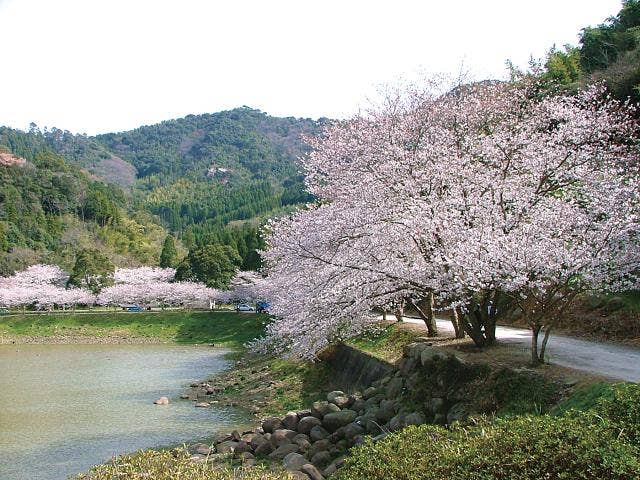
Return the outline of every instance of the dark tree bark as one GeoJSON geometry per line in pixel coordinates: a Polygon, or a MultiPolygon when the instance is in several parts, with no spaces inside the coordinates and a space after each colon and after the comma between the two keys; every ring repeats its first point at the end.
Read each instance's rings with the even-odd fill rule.
{"type": "Polygon", "coordinates": [[[460,324],[460,321],[458,313],[457,308],[454,307],[451,312],[451,317],[450,315],[451,320],[454,330],[455,334],[455,338],[460,339],[465,338],[465,333],[460,324]]]}
{"type": "Polygon", "coordinates": [[[410,299],[410,304],[414,307],[424,322],[427,329],[427,337],[433,337],[438,336],[438,330],[434,312],[434,297],[432,292],[427,297],[427,298],[419,302],[415,302],[410,299]]]}

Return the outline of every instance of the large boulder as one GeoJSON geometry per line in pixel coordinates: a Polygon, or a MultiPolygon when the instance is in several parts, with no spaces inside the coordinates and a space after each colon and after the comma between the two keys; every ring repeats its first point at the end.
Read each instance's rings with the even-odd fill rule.
{"type": "Polygon", "coordinates": [[[307,475],[311,480],[324,480],[324,477],[319,470],[314,464],[308,463],[306,464],[305,464],[301,467],[301,471],[307,475]]]}
{"type": "Polygon", "coordinates": [[[296,431],[285,429],[279,429],[274,431],[271,437],[271,442],[277,447],[288,443],[292,443],[293,438],[297,435],[296,431]]]}
{"type": "Polygon", "coordinates": [[[251,451],[251,447],[247,442],[243,441],[239,441],[234,448],[234,454],[238,455],[241,454],[246,453],[251,451]]]}
{"type": "Polygon", "coordinates": [[[337,406],[342,409],[347,407],[351,403],[349,398],[344,392],[340,391],[333,391],[327,394],[327,401],[337,406]]]}
{"type": "Polygon", "coordinates": [[[311,447],[311,442],[307,436],[302,434],[300,434],[294,438],[292,442],[293,443],[297,444],[300,448],[300,450],[304,452],[308,451],[311,447]]]}
{"type": "Polygon", "coordinates": [[[249,442],[249,443],[253,449],[257,448],[261,445],[266,442],[269,443],[269,439],[268,441],[262,434],[256,433],[257,434],[253,434],[249,442]]]}
{"type": "Polygon", "coordinates": [[[353,422],[358,415],[355,411],[346,409],[341,411],[327,414],[323,418],[322,425],[330,432],[335,432],[339,428],[353,422]]]}
{"type": "Polygon", "coordinates": [[[402,377],[395,377],[390,380],[386,387],[385,393],[387,398],[394,398],[399,397],[402,393],[404,385],[404,381],[402,377]]]}
{"type": "Polygon", "coordinates": [[[263,429],[265,433],[272,433],[276,430],[282,428],[282,423],[279,417],[268,417],[263,421],[262,425],[262,429],[263,429]]]}
{"type": "Polygon", "coordinates": [[[300,450],[298,445],[291,443],[279,446],[276,450],[269,454],[269,458],[273,460],[282,460],[291,453],[298,453],[300,450]]]}
{"type": "Polygon", "coordinates": [[[321,426],[319,425],[315,425],[311,430],[309,435],[312,442],[316,442],[320,440],[322,440],[328,437],[329,436],[329,432],[321,426]]]}
{"type": "Polygon", "coordinates": [[[210,455],[213,451],[213,449],[209,446],[205,444],[201,443],[197,443],[193,445],[192,445],[190,449],[189,449],[191,453],[197,454],[200,455],[206,455],[204,456],[210,455]]]}
{"type": "Polygon", "coordinates": [[[322,418],[327,414],[340,411],[340,409],[337,405],[330,403],[327,401],[318,401],[313,403],[312,410],[312,415],[318,418],[322,418]]]}
{"type": "Polygon", "coordinates": [[[255,448],[254,453],[259,456],[267,456],[271,454],[274,450],[274,448],[273,444],[269,441],[264,441],[259,445],[255,448]]]}
{"type": "Polygon", "coordinates": [[[419,358],[421,351],[425,346],[424,343],[415,342],[403,346],[403,358],[419,358]]]}
{"type": "Polygon", "coordinates": [[[406,377],[415,369],[418,364],[420,360],[413,357],[408,357],[410,358],[405,358],[401,359],[397,366],[401,375],[406,377]]]}
{"type": "Polygon", "coordinates": [[[332,457],[328,450],[323,450],[325,451],[320,451],[314,454],[311,458],[311,463],[317,467],[323,469],[327,467],[331,463],[332,457]]]}
{"type": "Polygon", "coordinates": [[[365,429],[360,425],[356,423],[350,423],[344,427],[344,438],[351,441],[358,435],[365,433],[365,429]]]}
{"type": "Polygon", "coordinates": [[[239,442],[236,442],[232,440],[228,440],[221,443],[216,446],[217,453],[234,453],[235,449],[237,446],[239,442]]]}
{"type": "Polygon", "coordinates": [[[310,441],[310,437],[308,435],[299,433],[295,435],[292,440],[292,443],[297,443],[301,441],[310,441]]]}
{"type": "Polygon", "coordinates": [[[301,418],[297,426],[297,432],[304,434],[310,434],[311,430],[315,427],[321,425],[322,423],[320,419],[314,416],[310,416],[301,418]]]}
{"type": "Polygon", "coordinates": [[[366,400],[373,397],[379,393],[379,389],[373,386],[371,386],[364,390],[363,394],[363,398],[366,400]]]}
{"type": "Polygon", "coordinates": [[[297,453],[289,453],[284,457],[283,461],[283,465],[286,470],[293,471],[300,471],[301,467],[309,462],[304,456],[297,453]]]}
{"type": "Polygon", "coordinates": [[[353,403],[351,407],[352,410],[359,412],[363,411],[365,409],[366,403],[364,399],[360,398],[361,399],[356,399],[353,403]]]}
{"type": "Polygon", "coordinates": [[[170,403],[168,397],[164,396],[161,397],[153,402],[154,404],[159,405],[167,405],[170,403]]]}
{"type": "Polygon", "coordinates": [[[383,400],[380,404],[380,406],[376,412],[376,421],[381,424],[385,424],[391,420],[395,416],[396,410],[396,402],[392,400],[383,400]]]}
{"type": "Polygon", "coordinates": [[[404,418],[404,423],[406,426],[413,425],[421,425],[426,423],[426,418],[424,414],[420,412],[415,412],[407,414],[404,418]]]}
{"type": "Polygon", "coordinates": [[[312,458],[319,452],[323,451],[327,451],[327,453],[332,446],[332,445],[330,441],[326,439],[322,440],[320,440],[312,444],[312,445],[308,452],[308,455],[312,458]]]}
{"type": "Polygon", "coordinates": [[[420,360],[423,367],[430,363],[437,360],[444,358],[444,354],[436,347],[431,347],[427,346],[427,347],[423,349],[420,355],[420,360]]]}
{"type": "Polygon", "coordinates": [[[282,424],[284,428],[291,430],[297,430],[297,426],[299,421],[299,418],[296,412],[288,412],[284,418],[282,420],[282,424]]]}

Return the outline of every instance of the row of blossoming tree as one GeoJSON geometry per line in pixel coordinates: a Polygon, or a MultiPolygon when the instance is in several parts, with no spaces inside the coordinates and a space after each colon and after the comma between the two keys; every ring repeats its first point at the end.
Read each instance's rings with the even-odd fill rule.
{"type": "MultiPolygon", "coordinates": [[[[96,294],[87,289],[68,287],[69,275],[56,265],[34,265],[9,277],[0,277],[0,306],[15,307],[33,306],[39,309],[49,309],[54,307],[73,308],[77,305],[96,305],[112,306],[133,305],[156,306],[210,307],[216,301],[221,301],[234,296],[231,292],[222,292],[197,282],[174,282],[175,269],[147,267],[117,269],[113,275],[113,285],[105,287],[96,294]]],[[[235,288],[242,289],[244,284],[240,275],[235,288]]]]}
{"type": "Polygon", "coordinates": [[[388,96],[380,107],[328,127],[321,138],[309,140],[313,151],[304,161],[308,189],[319,201],[314,205],[269,224],[265,259],[269,282],[266,287],[277,320],[269,326],[263,346],[276,346],[296,356],[310,358],[330,343],[358,333],[372,321],[371,311],[395,311],[410,303],[424,318],[431,336],[438,334],[433,310],[448,311],[459,336],[469,335],[479,347],[494,343],[496,322],[517,309],[532,329],[532,361],[544,362],[544,351],[550,332],[578,294],[589,291],[637,289],[640,260],[640,204],[636,112],[633,106],[612,100],[602,86],[595,86],[573,96],[541,95],[534,81],[514,83],[485,82],[444,90],[434,83],[420,90],[412,87],[388,96]]]}

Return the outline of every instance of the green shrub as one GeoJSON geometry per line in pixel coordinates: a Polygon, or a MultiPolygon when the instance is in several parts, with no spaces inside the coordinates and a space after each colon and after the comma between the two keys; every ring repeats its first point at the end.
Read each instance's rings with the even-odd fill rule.
{"type": "Polygon", "coordinates": [[[117,457],[110,463],[94,467],[90,472],[77,476],[76,480],[174,480],[294,480],[285,471],[270,471],[260,467],[251,468],[233,467],[229,465],[220,465],[207,462],[199,463],[191,462],[189,453],[182,448],[169,451],[142,451],[129,455],[117,457]]]}
{"type": "Polygon", "coordinates": [[[500,415],[531,414],[537,414],[546,413],[550,407],[557,401],[559,387],[542,376],[532,373],[517,372],[509,369],[504,369],[497,372],[494,378],[495,383],[492,390],[495,392],[497,412],[500,415]]]}
{"type": "Polygon", "coordinates": [[[632,383],[625,383],[611,384],[600,382],[579,389],[570,397],[553,410],[553,415],[580,416],[586,416],[594,423],[600,423],[612,429],[614,435],[635,446],[640,448],[640,385],[632,383]]]}
{"type": "Polygon", "coordinates": [[[640,478],[640,461],[634,448],[611,435],[611,430],[602,425],[592,424],[584,417],[523,416],[481,422],[475,425],[447,430],[441,427],[429,426],[410,427],[392,435],[377,443],[369,442],[355,450],[337,475],[338,480],[378,479],[411,480],[537,480],[541,479],[554,480],[630,480],[640,478]]]}
{"type": "Polygon", "coordinates": [[[619,383],[611,386],[610,394],[600,397],[595,408],[595,413],[596,417],[601,417],[616,430],[615,434],[637,447],[640,447],[640,385],[631,383],[619,383]]]}
{"type": "Polygon", "coordinates": [[[612,393],[613,385],[605,382],[599,382],[582,386],[578,388],[566,399],[561,402],[551,410],[551,414],[558,416],[565,415],[572,410],[585,412],[596,408],[600,400],[604,397],[613,397],[612,393]]]}

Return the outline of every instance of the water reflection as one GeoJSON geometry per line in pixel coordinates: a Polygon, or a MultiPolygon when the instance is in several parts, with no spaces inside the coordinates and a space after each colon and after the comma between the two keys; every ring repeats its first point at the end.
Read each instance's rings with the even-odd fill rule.
{"type": "Polygon", "coordinates": [[[29,478],[46,480],[64,478],[105,460],[118,453],[211,437],[215,432],[246,421],[245,415],[235,409],[215,406],[208,409],[195,409],[192,402],[181,400],[177,397],[191,381],[205,378],[227,366],[223,350],[205,347],[160,345],[0,345],[0,479],[9,480],[29,478]],[[170,406],[155,406],[151,402],[162,395],[170,397],[170,406]]]}

